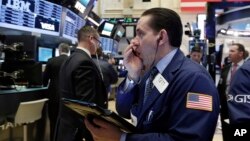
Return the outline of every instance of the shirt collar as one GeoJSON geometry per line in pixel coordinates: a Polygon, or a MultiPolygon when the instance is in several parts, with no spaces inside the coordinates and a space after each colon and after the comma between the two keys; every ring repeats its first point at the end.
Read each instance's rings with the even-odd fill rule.
{"type": "Polygon", "coordinates": [[[156,65],[156,67],[160,73],[164,73],[163,72],[165,69],[169,64],[173,58],[177,51],[177,49],[172,50],[170,53],[169,53],[164,56],[156,65]]]}
{"type": "Polygon", "coordinates": [[[76,48],[82,50],[88,54],[91,59],[91,56],[90,51],[82,47],[77,46],[79,47],[76,48]]]}
{"type": "MultiPolygon", "coordinates": [[[[238,68],[239,67],[243,65],[244,61],[244,59],[241,60],[241,61],[237,63],[238,68]]],[[[232,64],[232,65],[233,66],[235,63],[232,64]]]]}

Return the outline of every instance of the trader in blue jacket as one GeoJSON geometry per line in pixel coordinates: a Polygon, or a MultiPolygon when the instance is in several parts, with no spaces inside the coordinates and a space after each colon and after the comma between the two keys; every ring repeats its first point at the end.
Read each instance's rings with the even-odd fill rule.
{"type": "Polygon", "coordinates": [[[214,82],[205,69],[200,65],[186,58],[179,48],[181,44],[183,31],[181,20],[177,13],[169,9],[161,8],[152,8],[144,12],[137,24],[136,31],[136,37],[132,40],[130,45],[124,50],[124,64],[128,71],[128,75],[124,82],[120,85],[116,99],[116,106],[118,114],[125,118],[131,118],[133,124],[137,127],[137,132],[126,133],[109,123],[102,120],[96,119],[92,121],[95,125],[87,120],[85,120],[86,127],[89,129],[96,141],[102,140],[109,141],[211,141],[213,137],[217,121],[219,110],[219,97],[214,82]]]}
{"type": "Polygon", "coordinates": [[[235,74],[234,78],[232,80],[229,91],[228,102],[228,110],[229,114],[230,124],[234,127],[233,130],[243,128],[245,129],[246,127],[248,130],[248,136],[250,136],[250,59],[248,59],[237,71],[235,74]]]}

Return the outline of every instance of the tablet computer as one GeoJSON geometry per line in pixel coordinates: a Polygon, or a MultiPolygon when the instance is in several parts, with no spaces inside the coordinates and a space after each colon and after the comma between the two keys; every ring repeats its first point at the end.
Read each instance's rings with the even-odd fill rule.
{"type": "Polygon", "coordinates": [[[128,132],[135,132],[137,131],[135,126],[130,123],[118,115],[114,112],[108,109],[105,109],[101,107],[94,103],[70,99],[63,98],[62,100],[65,106],[71,109],[84,117],[90,116],[93,117],[100,118],[109,122],[115,125],[124,131],[128,132]]]}

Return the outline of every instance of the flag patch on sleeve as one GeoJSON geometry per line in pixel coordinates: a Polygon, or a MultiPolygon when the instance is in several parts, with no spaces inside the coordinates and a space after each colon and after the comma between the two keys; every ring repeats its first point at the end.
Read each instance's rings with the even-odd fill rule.
{"type": "Polygon", "coordinates": [[[187,97],[186,108],[193,109],[203,110],[208,111],[212,111],[212,96],[204,94],[194,93],[189,92],[187,95],[187,97]]]}

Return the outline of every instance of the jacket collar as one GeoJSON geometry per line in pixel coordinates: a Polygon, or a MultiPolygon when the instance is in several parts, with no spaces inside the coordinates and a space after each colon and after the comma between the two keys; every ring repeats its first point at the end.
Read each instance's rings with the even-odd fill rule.
{"type": "Polygon", "coordinates": [[[91,56],[90,51],[82,47],[77,47],[76,49],[77,49],[84,51],[91,59],[91,56]]]}

